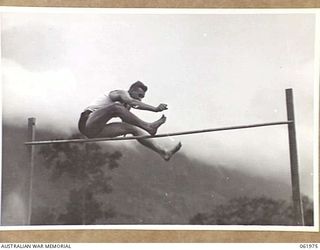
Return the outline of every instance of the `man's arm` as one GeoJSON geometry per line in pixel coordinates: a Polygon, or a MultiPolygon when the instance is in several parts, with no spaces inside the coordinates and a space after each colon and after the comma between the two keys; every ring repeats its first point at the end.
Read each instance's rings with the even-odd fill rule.
{"type": "Polygon", "coordinates": [[[114,101],[118,101],[122,103],[127,104],[131,107],[136,109],[152,111],[153,112],[159,112],[167,109],[167,105],[165,104],[160,104],[156,107],[153,106],[132,98],[127,91],[121,90],[116,90],[111,92],[110,91],[109,97],[114,101]]]}

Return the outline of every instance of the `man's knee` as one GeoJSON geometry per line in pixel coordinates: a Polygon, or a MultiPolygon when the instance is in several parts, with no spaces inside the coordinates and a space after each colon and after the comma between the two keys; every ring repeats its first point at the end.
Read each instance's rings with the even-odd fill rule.
{"type": "Polygon", "coordinates": [[[124,120],[126,116],[129,111],[121,104],[119,103],[114,103],[111,108],[111,111],[110,112],[112,117],[117,117],[121,119],[122,121],[124,120]]]}
{"type": "Polygon", "coordinates": [[[111,107],[112,113],[117,115],[122,114],[126,111],[128,110],[121,104],[119,103],[113,103],[111,107]]]}

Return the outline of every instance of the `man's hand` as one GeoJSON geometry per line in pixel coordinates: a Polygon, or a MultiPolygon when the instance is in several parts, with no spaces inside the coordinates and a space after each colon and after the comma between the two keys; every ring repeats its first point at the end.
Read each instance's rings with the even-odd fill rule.
{"type": "Polygon", "coordinates": [[[164,104],[163,103],[159,104],[156,108],[156,112],[160,112],[164,110],[165,110],[169,109],[167,108],[167,104],[164,104]]]}

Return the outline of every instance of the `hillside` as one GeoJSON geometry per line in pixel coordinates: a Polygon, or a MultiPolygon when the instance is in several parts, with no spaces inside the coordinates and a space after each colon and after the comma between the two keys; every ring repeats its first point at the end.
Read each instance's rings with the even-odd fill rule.
{"type": "Polygon", "coordinates": [[[138,155],[130,149],[122,150],[123,154],[123,158],[120,163],[121,167],[115,170],[114,169],[112,182],[114,187],[114,192],[108,195],[108,199],[117,209],[123,215],[109,221],[113,223],[128,223],[128,216],[133,223],[180,224],[186,224],[195,213],[211,211],[214,206],[221,204],[232,198],[244,196],[254,197],[259,196],[264,196],[271,197],[275,199],[286,199],[290,198],[290,188],[285,184],[249,175],[248,173],[241,172],[241,168],[239,165],[239,170],[231,170],[225,167],[204,164],[199,159],[198,161],[192,160],[182,153],[180,153],[168,163],[161,160],[158,156],[149,153],[145,149],[138,145],[137,147],[138,155]],[[130,217],[133,213],[134,217],[130,217]]]}
{"type": "MultiPolygon", "coordinates": [[[[290,199],[290,187],[285,183],[259,177],[243,172],[241,166],[217,166],[213,163],[208,165],[198,160],[190,159],[181,151],[168,163],[138,144],[132,143],[135,147],[130,147],[123,143],[110,143],[100,143],[107,151],[119,150],[123,156],[120,161],[120,167],[111,171],[113,192],[102,197],[105,204],[112,207],[116,213],[115,217],[106,221],[99,221],[98,224],[187,224],[192,216],[198,213],[209,212],[215,206],[226,202],[231,198],[245,196],[251,197],[266,196],[275,199],[290,199]]],[[[25,217],[25,209],[27,193],[27,182],[25,176],[28,176],[25,164],[27,160],[23,143],[25,139],[25,128],[10,126],[4,123],[3,128],[2,166],[3,170],[2,197],[3,225],[23,224],[25,217]]],[[[37,157],[34,180],[34,208],[40,207],[49,211],[59,207],[63,207],[68,195],[68,189],[73,185],[63,178],[55,182],[50,181],[49,173],[46,167],[42,166],[41,159],[37,157]]],[[[38,131],[37,139],[64,137],[56,132],[50,131],[38,131]]]]}

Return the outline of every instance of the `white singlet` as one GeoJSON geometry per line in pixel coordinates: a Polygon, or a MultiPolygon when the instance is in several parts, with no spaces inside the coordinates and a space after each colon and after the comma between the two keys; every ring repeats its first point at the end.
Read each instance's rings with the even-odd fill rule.
{"type": "Polygon", "coordinates": [[[102,108],[106,107],[113,103],[114,103],[109,96],[109,92],[108,94],[104,94],[100,96],[91,102],[87,108],[84,110],[88,110],[95,111],[102,108]]]}

